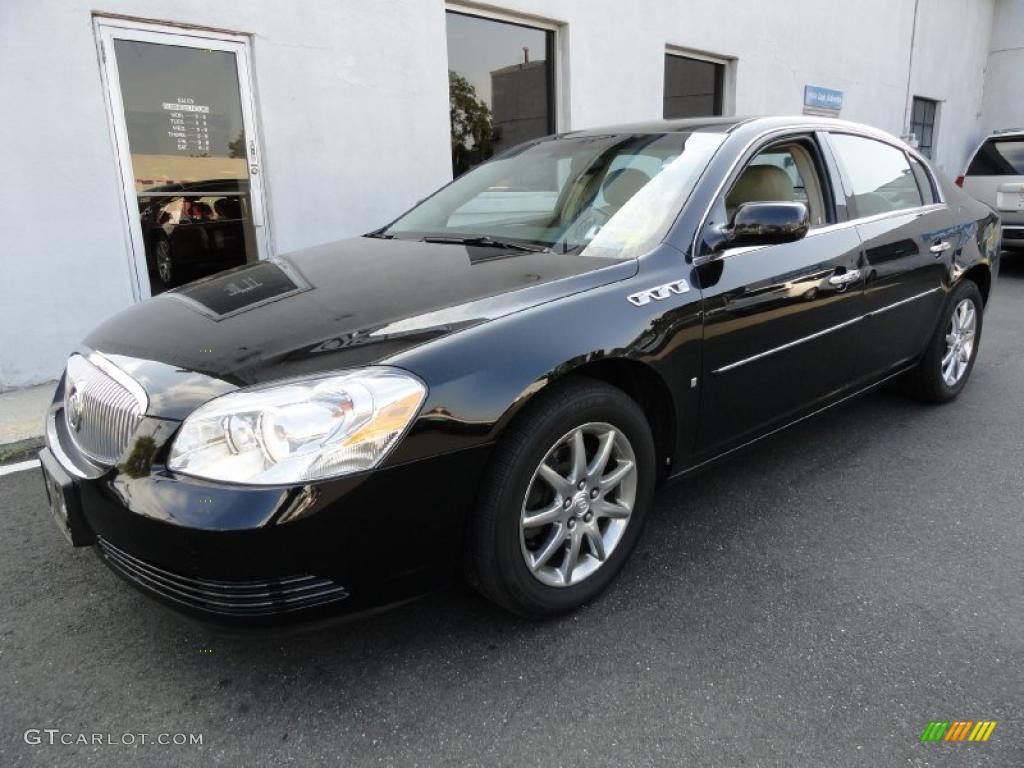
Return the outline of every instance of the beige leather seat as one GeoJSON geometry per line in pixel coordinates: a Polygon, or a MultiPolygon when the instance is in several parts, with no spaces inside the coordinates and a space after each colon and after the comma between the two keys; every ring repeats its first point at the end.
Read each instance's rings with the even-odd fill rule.
{"type": "Polygon", "coordinates": [[[791,179],[786,172],[774,165],[752,165],[745,169],[726,198],[727,214],[731,220],[737,208],[742,204],[752,202],[792,202],[795,198],[794,189],[791,179]]]}

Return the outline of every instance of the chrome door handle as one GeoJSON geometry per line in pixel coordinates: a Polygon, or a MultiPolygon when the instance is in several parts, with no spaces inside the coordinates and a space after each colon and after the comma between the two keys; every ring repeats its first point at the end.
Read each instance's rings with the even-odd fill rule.
{"type": "Polygon", "coordinates": [[[952,244],[948,241],[940,241],[930,246],[929,250],[933,253],[938,254],[949,250],[952,248],[952,244]]]}
{"type": "Polygon", "coordinates": [[[836,287],[848,285],[859,280],[861,275],[860,270],[856,269],[850,269],[848,271],[830,276],[828,279],[829,284],[836,287]]]}

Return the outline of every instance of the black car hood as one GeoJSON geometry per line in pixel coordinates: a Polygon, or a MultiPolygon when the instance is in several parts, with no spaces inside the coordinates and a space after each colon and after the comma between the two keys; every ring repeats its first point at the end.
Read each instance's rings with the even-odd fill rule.
{"type": "Polygon", "coordinates": [[[637,268],[636,261],[619,261],[556,253],[508,252],[499,249],[361,237],[330,244],[221,273],[136,304],[110,319],[86,337],[85,346],[112,357],[141,381],[151,394],[150,414],[178,418],[210,396],[209,386],[199,386],[201,379],[218,379],[230,388],[281,378],[373,364],[416,345],[521,309],[632,276],[637,268]],[[126,358],[155,362],[150,370],[126,358]],[[174,397],[161,397],[167,387],[179,390],[174,397]]]}

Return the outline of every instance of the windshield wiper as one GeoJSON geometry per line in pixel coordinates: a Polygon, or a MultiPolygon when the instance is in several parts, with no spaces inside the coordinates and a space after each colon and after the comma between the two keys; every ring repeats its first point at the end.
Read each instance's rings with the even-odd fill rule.
{"type": "Polygon", "coordinates": [[[448,244],[457,244],[529,252],[550,252],[549,248],[545,246],[530,244],[514,241],[494,239],[488,236],[468,236],[464,237],[454,236],[433,236],[429,235],[422,238],[422,242],[448,244]]]}

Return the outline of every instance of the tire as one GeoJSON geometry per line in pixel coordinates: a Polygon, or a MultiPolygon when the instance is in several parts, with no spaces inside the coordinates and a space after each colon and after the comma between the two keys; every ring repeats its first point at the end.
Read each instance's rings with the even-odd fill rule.
{"type": "Polygon", "coordinates": [[[656,472],[655,449],[650,427],[640,407],[621,390],[600,381],[574,376],[554,386],[517,417],[500,440],[483,479],[476,512],[470,524],[466,570],[469,583],[484,596],[516,614],[528,617],[550,616],[575,609],[599,595],[617,575],[639,539],[652,498],[656,472]],[[588,472],[572,469],[578,432],[582,437],[588,472]],[[546,524],[540,516],[525,520],[527,514],[541,511],[558,519],[546,524]],[[604,445],[609,457],[599,470],[598,452],[604,445]],[[579,541],[575,567],[570,566],[574,541],[579,541]],[[542,462],[562,476],[555,482],[551,472],[540,469],[542,462]]]}
{"type": "MultiPolygon", "coordinates": [[[[954,288],[947,301],[934,334],[922,358],[915,369],[906,378],[906,388],[909,394],[925,401],[936,403],[943,403],[955,399],[966,385],[976,360],[981,340],[983,321],[983,300],[977,284],[969,280],[965,280],[954,288]],[[953,316],[961,311],[968,301],[973,311],[973,334],[970,347],[966,352],[966,364],[953,371],[955,381],[949,381],[946,376],[951,370],[943,364],[952,347],[949,340],[955,333],[953,326],[953,316]]],[[[959,349],[963,351],[968,342],[962,341],[959,349]]]]}

